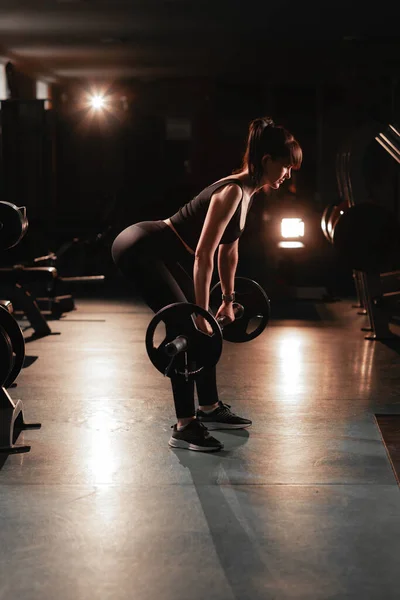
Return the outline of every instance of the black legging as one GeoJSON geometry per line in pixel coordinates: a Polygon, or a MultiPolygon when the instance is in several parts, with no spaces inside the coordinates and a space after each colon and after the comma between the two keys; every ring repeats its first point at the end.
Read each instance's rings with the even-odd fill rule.
{"type": "MultiPolygon", "coordinates": [[[[169,226],[162,221],[147,221],[135,224],[127,228],[118,235],[112,246],[112,254],[114,262],[126,278],[133,282],[148,306],[155,312],[169,304],[179,302],[195,302],[193,279],[188,273],[193,267],[192,256],[169,226]]],[[[183,376],[173,375],[171,379],[176,415],[178,419],[195,416],[194,387],[193,378],[186,382],[183,376]]],[[[219,401],[216,382],[216,367],[204,369],[195,379],[199,405],[210,405],[219,401]]]]}

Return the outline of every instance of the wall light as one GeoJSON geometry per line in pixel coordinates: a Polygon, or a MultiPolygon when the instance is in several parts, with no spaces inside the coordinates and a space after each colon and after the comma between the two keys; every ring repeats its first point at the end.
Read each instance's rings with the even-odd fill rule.
{"type": "Polygon", "coordinates": [[[283,242],[285,241],[281,241],[278,245],[279,248],[303,248],[305,247],[303,243],[301,242],[289,241],[283,242]]]}
{"type": "Polygon", "coordinates": [[[305,227],[303,220],[299,218],[284,218],[281,222],[281,234],[283,238],[295,238],[304,237],[305,227]]]}
{"type": "Polygon", "coordinates": [[[7,83],[6,72],[6,68],[5,64],[0,64],[0,101],[2,100],[6,100],[8,97],[7,83]]]}
{"type": "Polygon", "coordinates": [[[44,100],[44,106],[45,110],[47,110],[51,108],[51,104],[50,99],[51,95],[50,90],[50,85],[46,82],[38,80],[36,82],[36,99],[40,100],[44,100]]]}
{"type": "Polygon", "coordinates": [[[105,107],[105,100],[104,96],[98,95],[94,95],[90,97],[90,104],[93,109],[98,110],[99,110],[105,107]]]}

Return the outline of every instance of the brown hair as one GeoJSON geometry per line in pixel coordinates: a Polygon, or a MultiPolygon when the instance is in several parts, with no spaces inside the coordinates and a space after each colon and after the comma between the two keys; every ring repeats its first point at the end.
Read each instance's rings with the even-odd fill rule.
{"type": "Polygon", "coordinates": [[[285,161],[296,170],[300,168],[302,160],[302,150],[299,144],[292,134],[283,127],[275,125],[272,119],[268,117],[264,117],[255,119],[250,123],[246,148],[242,164],[242,168],[247,169],[251,177],[255,184],[259,184],[263,175],[263,170],[262,159],[267,153],[274,160],[280,159],[285,161]]]}

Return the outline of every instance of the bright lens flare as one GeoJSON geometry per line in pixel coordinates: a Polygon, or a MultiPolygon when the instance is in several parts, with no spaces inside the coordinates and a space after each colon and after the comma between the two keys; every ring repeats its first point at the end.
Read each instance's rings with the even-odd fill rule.
{"type": "Polygon", "coordinates": [[[283,238],[295,238],[304,237],[305,226],[303,221],[299,218],[289,218],[285,219],[282,219],[281,226],[281,233],[283,238]]]}
{"type": "Polygon", "coordinates": [[[283,242],[285,241],[281,241],[278,245],[279,248],[303,248],[305,247],[303,243],[301,242],[289,241],[283,242]]]}
{"type": "Polygon", "coordinates": [[[97,95],[91,96],[90,103],[93,109],[98,110],[104,108],[105,104],[105,100],[103,96],[97,95]]]}

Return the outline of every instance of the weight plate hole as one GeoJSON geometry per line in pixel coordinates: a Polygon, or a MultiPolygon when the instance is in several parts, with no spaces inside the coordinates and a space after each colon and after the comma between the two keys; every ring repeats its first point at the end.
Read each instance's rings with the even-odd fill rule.
{"type": "Polygon", "coordinates": [[[246,333],[247,335],[251,335],[259,326],[263,318],[262,316],[258,315],[259,316],[252,317],[249,321],[246,328],[246,333]]]}
{"type": "Polygon", "coordinates": [[[164,341],[166,338],[166,330],[165,323],[161,322],[157,325],[157,326],[154,332],[153,339],[153,344],[154,348],[158,349],[164,341]]]}

